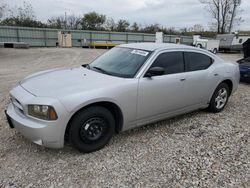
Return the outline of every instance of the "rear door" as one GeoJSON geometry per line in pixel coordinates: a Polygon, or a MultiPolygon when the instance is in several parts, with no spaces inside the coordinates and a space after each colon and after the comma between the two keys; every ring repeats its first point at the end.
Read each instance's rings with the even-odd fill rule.
{"type": "Polygon", "coordinates": [[[206,104],[208,101],[209,97],[211,94],[211,83],[215,82],[211,79],[216,79],[216,74],[215,76],[213,70],[210,69],[210,67],[213,63],[213,59],[210,57],[202,53],[196,52],[184,52],[185,68],[185,73],[186,71],[185,78],[186,78],[185,91],[186,105],[189,106],[197,105],[202,104],[206,104]]]}

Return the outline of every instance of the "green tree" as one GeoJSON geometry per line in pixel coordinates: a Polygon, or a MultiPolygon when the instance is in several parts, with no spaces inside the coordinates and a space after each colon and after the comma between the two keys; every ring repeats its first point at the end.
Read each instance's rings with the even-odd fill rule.
{"type": "Polygon", "coordinates": [[[12,18],[7,18],[3,19],[0,23],[0,25],[16,26],[29,27],[46,27],[46,24],[45,24],[40,21],[29,19],[27,19],[23,20],[16,17],[10,17],[12,18]]]}
{"type": "Polygon", "coordinates": [[[6,18],[1,21],[1,25],[22,26],[25,27],[45,27],[47,26],[40,21],[36,20],[36,18],[34,13],[33,8],[30,3],[24,2],[23,6],[18,8],[17,10],[13,9],[14,10],[10,10],[10,16],[6,18]]]}
{"type": "Polygon", "coordinates": [[[104,30],[104,27],[103,26],[106,20],[106,16],[101,14],[99,14],[95,12],[91,12],[83,15],[85,16],[82,19],[82,27],[83,29],[92,30],[104,30]]]}
{"type": "Polygon", "coordinates": [[[160,25],[158,24],[153,24],[149,25],[143,28],[143,32],[150,33],[157,33],[155,32],[161,31],[160,25]]]}
{"type": "Polygon", "coordinates": [[[138,25],[135,21],[131,27],[131,31],[136,32],[138,32],[140,29],[139,25],[138,25]]]}
{"type": "Polygon", "coordinates": [[[116,29],[116,24],[113,18],[108,18],[105,23],[105,30],[111,31],[115,31],[116,29]]]}
{"type": "Polygon", "coordinates": [[[127,31],[130,24],[127,20],[126,20],[121,19],[117,22],[116,31],[123,32],[127,31]]]}
{"type": "Polygon", "coordinates": [[[53,17],[49,19],[48,18],[47,25],[48,27],[52,28],[61,29],[65,28],[65,21],[64,16],[56,16],[58,17],[53,17]]]}
{"type": "Polygon", "coordinates": [[[63,15],[61,16],[53,17],[49,19],[48,18],[47,25],[47,26],[51,28],[64,29],[70,29],[74,30],[77,29],[81,29],[81,17],[78,17],[73,14],[72,14],[68,16],[63,16],[63,15]]]}

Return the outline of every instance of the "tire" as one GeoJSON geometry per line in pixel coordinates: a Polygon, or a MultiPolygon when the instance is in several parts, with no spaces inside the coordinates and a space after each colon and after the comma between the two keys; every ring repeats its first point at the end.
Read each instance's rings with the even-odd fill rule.
{"type": "Polygon", "coordinates": [[[217,54],[218,51],[215,47],[215,50],[214,48],[212,52],[215,54],[217,54]]]}
{"type": "Polygon", "coordinates": [[[210,101],[210,103],[208,109],[210,112],[217,113],[222,111],[225,107],[228,101],[229,97],[229,88],[227,84],[226,83],[222,83],[218,85],[210,101]]]}
{"type": "Polygon", "coordinates": [[[93,152],[101,149],[107,145],[112,137],[115,131],[115,121],[113,116],[109,110],[103,107],[97,106],[93,106],[82,110],[77,113],[73,118],[70,123],[69,136],[69,140],[75,148],[77,148],[80,152],[87,153],[93,152]]]}

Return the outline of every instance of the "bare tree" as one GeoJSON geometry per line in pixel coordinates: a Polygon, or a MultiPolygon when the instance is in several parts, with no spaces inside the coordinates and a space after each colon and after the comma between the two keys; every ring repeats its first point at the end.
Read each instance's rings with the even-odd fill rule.
{"type": "Polygon", "coordinates": [[[233,0],[234,4],[233,6],[232,15],[230,21],[229,32],[231,32],[234,25],[239,24],[244,21],[242,19],[241,17],[237,17],[237,14],[240,12],[242,12],[241,8],[240,10],[239,7],[240,6],[242,1],[240,0],[233,0]]]}
{"type": "Polygon", "coordinates": [[[106,30],[111,31],[115,31],[116,29],[116,24],[113,18],[108,18],[105,23],[105,26],[104,26],[106,30]]]}
{"type": "Polygon", "coordinates": [[[48,27],[52,28],[61,29],[65,28],[65,17],[63,16],[56,16],[58,17],[53,17],[49,19],[48,19],[47,23],[48,27]]]}
{"type": "Polygon", "coordinates": [[[78,16],[73,15],[75,14],[70,14],[72,15],[67,16],[66,23],[68,29],[80,29],[81,27],[81,20],[82,18],[78,16]]]}
{"type": "Polygon", "coordinates": [[[229,32],[229,30],[230,20],[232,16],[232,12],[234,1],[235,0],[224,0],[226,1],[221,1],[221,5],[222,9],[221,14],[222,14],[221,16],[222,20],[221,31],[222,33],[229,32]]]}
{"type": "Polygon", "coordinates": [[[0,19],[3,17],[6,10],[7,5],[3,2],[5,1],[0,0],[0,19]]]}
{"type": "Polygon", "coordinates": [[[230,25],[232,19],[233,21],[236,17],[236,15],[237,11],[233,10],[236,9],[238,6],[239,8],[240,3],[237,4],[237,7],[235,7],[235,4],[236,0],[204,0],[200,0],[200,2],[206,5],[206,8],[208,12],[209,12],[211,16],[215,21],[215,24],[213,21],[212,25],[216,25],[217,27],[217,33],[223,33],[230,32],[230,25]]]}
{"type": "Polygon", "coordinates": [[[83,18],[73,15],[75,14],[72,14],[68,16],[60,15],[62,16],[52,17],[49,19],[48,18],[47,25],[52,28],[63,29],[81,29],[81,19],[83,18]]]}

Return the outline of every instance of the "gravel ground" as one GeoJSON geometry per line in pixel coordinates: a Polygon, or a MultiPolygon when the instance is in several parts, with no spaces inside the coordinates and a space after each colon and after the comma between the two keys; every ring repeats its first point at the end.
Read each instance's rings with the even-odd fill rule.
{"type": "MultiPolygon", "coordinates": [[[[28,74],[38,71],[56,67],[71,67],[86,63],[106,50],[82,49],[78,48],[66,49],[47,48],[39,49],[26,50],[6,49],[0,49],[0,169],[0,187],[110,187],[250,187],[250,84],[240,84],[238,91],[231,97],[227,106],[222,113],[214,114],[202,111],[195,112],[122,133],[114,137],[109,145],[100,151],[89,154],[82,154],[68,146],[60,150],[48,149],[34,144],[27,140],[14,130],[9,129],[4,117],[4,110],[9,101],[8,92],[18,81],[28,74]]],[[[237,60],[243,56],[236,54],[224,54],[220,56],[228,60],[237,60]]]]}

